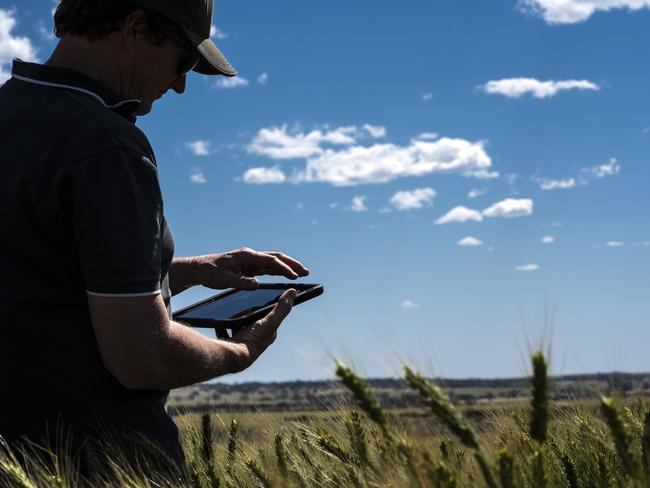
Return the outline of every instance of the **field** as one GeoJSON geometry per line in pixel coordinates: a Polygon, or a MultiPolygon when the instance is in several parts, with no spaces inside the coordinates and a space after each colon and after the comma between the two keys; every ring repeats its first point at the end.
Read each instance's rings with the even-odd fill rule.
{"type": "Polygon", "coordinates": [[[440,386],[406,367],[404,380],[391,385],[392,396],[372,387],[344,365],[337,365],[338,383],[327,383],[322,398],[312,400],[321,407],[280,411],[277,399],[266,390],[267,411],[214,412],[214,394],[192,396],[192,390],[177,393],[171,408],[181,429],[186,462],[184,473],[175,473],[145,465],[148,458],[136,459],[118,453],[89,479],[83,481],[62,456],[43,464],[31,459],[25,468],[11,453],[0,454],[0,485],[15,487],[55,486],[60,487],[95,486],[282,487],[286,486],[377,487],[458,487],[465,486],[512,487],[650,487],[650,416],[643,375],[600,377],[592,378],[582,394],[569,395],[567,386],[558,387],[562,380],[548,381],[543,354],[533,355],[533,376],[514,389],[507,387],[505,396],[498,397],[490,385],[474,386],[474,395],[454,393],[460,404],[455,406],[440,386]],[[403,405],[405,398],[413,400],[412,405],[403,405]]]}

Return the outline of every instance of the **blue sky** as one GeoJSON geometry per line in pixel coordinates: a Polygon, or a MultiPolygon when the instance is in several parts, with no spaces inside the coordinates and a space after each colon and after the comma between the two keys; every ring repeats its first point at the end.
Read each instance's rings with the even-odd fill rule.
{"type": "MultiPolygon", "coordinates": [[[[282,250],[300,259],[313,271],[309,281],[324,283],[326,294],[295,309],[280,330],[278,341],[251,369],[226,381],[312,379],[331,375],[332,355],[353,363],[367,376],[399,374],[402,359],[436,375],[498,377],[526,374],[526,340],[553,339],[552,372],[649,371],[647,346],[650,342],[650,163],[650,67],[648,61],[650,1],[496,0],[488,2],[428,1],[390,2],[384,0],[332,2],[227,0],[216,2],[214,39],[241,74],[230,86],[197,74],[190,75],[185,95],[167,94],[139,124],[151,140],[157,156],[166,210],[179,255],[203,254],[247,246],[262,250],[282,250]]],[[[12,56],[45,60],[56,43],[50,36],[52,2],[0,0],[0,78],[12,56]]],[[[195,288],[174,299],[176,309],[213,293],[195,288]]]]}

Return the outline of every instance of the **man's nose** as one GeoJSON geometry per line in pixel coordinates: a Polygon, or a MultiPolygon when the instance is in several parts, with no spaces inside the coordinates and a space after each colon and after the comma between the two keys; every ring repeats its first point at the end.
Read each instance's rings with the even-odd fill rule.
{"type": "Polygon", "coordinates": [[[186,75],[182,75],[184,76],[180,76],[173,81],[170,86],[176,93],[180,94],[184,93],[186,85],[186,75]]]}

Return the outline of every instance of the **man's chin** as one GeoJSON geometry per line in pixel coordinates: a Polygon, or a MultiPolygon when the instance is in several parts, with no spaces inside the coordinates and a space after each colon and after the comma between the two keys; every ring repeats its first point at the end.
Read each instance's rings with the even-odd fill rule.
{"type": "Polygon", "coordinates": [[[142,100],[135,114],[137,116],[142,116],[148,114],[152,109],[153,102],[148,100],[142,100]]]}

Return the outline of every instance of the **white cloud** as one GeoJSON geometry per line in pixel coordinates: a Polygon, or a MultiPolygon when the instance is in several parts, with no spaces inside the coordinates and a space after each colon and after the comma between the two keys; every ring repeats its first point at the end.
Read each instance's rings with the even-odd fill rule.
{"type": "Polygon", "coordinates": [[[624,246],[624,242],[622,241],[608,241],[606,244],[607,247],[622,247],[624,246]]]}
{"type": "Polygon", "coordinates": [[[11,10],[0,9],[0,84],[2,84],[10,78],[10,64],[14,58],[19,58],[25,61],[36,61],[36,49],[28,37],[18,37],[12,36],[12,32],[17,23],[14,12],[11,10]]]}
{"type": "Polygon", "coordinates": [[[257,80],[260,85],[266,85],[268,82],[268,74],[266,73],[261,73],[258,77],[258,79],[257,80]]]}
{"type": "Polygon", "coordinates": [[[483,189],[473,189],[468,192],[468,198],[473,199],[478,197],[481,196],[487,192],[487,190],[483,189]]]}
{"type": "Polygon", "coordinates": [[[197,172],[193,172],[190,176],[190,181],[194,183],[200,184],[204,184],[207,183],[207,179],[205,177],[204,173],[201,171],[195,171],[197,172]]]}
{"type": "Polygon", "coordinates": [[[523,265],[517,266],[515,267],[515,271],[522,272],[531,272],[536,271],[540,269],[540,266],[536,264],[525,264],[527,265],[523,265]]]}
{"type": "Polygon", "coordinates": [[[479,221],[479,222],[483,220],[481,213],[475,210],[462,206],[457,206],[435,221],[435,224],[439,225],[444,224],[455,222],[459,222],[460,223],[468,221],[479,221]]]}
{"type": "Polygon", "coordinates": [[[619,174],[620,170],[620,165],[614,157],[607,163],[603,164],[581,169],[580,174],[581,183],[586,184],[590,180],[595,178],[597,179],[601,179],[605,177],[619,174]]]}
{"type": "Polygon", "coordinates": [[[427,102],[427,101],[431,101],[433,98],[433,94],[430,92],[426,92],[428,93],[423,93],[421,96],[422,101],[427,102]]]}
{"type": "Polygon", "coordinates": [[[211,38],[215,38],[221,40],[225,39],[230,36],[229,35],[229,34],[224,32],[215,25],[213,24],[211,27],[210,32],[210,36],[211,38]]]}
{"type": "Polygon", "coordinates": [[[419,305],[408,299],[406,299],[400,304],[401,308],[408,309],[414,309],[419,308],[419,305]]]}
{"type": "MultiPolygon", "coordinates": [[[[364,135],[356,126],[342,127],[334,129],[314,130],[308,133],[289,129],[285,126],[261,129],[248,147],[249,152],[277,159],[306,159],[306,166],[301,170],[297,170],[291,178],[292,183],[326,182],[336,186],[349,186],[372,183],[385,183],[401,177],[418,176],[433,173],[455,173],[478,178],[494,178],[499,174],[490,170],[493,162],[484,149],[485,141],[471,142],[463,139],[443,138],[433,141],[414,139],[406,146],[384,143],[378,143],[367,146],[361,145],[356,141],[364,135]],[[348,147],[322,147],[326,144],[348,147]]],[[[375,126],[375,134],[380,133],[375,126]]]]}
{"type": "Polygon", "coordinates": [[[572,188],[576,186],[576,180],[573,178],[571,178],[556,180],[541,178],[532,178],[539,186],[543,190],[549,191],[559,189],[568,189],[572,188]]]}
{"type": "Polygon", "coordinates": [[[555,238],[552,236],[544,236],[541,240],[542,243],[545,244],[551,244],[555,242],[555,238]]]}
{"type": "Polygon", "coordinates": [[[571,24],[585,21],[591,17],[595,12],[600,11],[606,12],[615,9],[622,9],[637,10],[650,7],[650,0],[519,0],[519,8],[526,12],[541,16],[548,24],[571,24]]]}
{"type": "Polygon", "coordinates": [[[455,172],[484,179],[495,175],[486,171],[491,165],[491,159],[484,151],[482,143],[474,143],[461,139],[444,138],[434,142],[412,141],[410,146],[402,147],[391,144],[378,144],[368,147],[358,145],[344,150],[326,150],[322,155],[308,159],[306,168],[296,175],[296,182],[325,182],[338,186],[343,186],[373,183],[386,183],[400,177],[417,176],[433,173],[450,173],[455,172]]]}
{"type": "Polygon", "coordinates": [[[45,22],[41,19],[36,23],[36,27],[40,36],[44,40],[48,41],[52,41],[56,39],[54,32],[52,27],[47,28],[45,22]]]}
{"type": "Polygon", "coordinates": [[[364,203],[364,202],[366,198],[365,196],[354,196],[352,200],[352,203],[350,207],[350,210],[354,212],[363,212],[367,211],[367,209],[364,203]]]}
{"type": "Polygon", "coordinates": [[[304,203],[302,202],[298,202],[296,206],[297,209],[299,210],[303,210],[304,208],[304,203]]]}
{"type": "Polygon", "coordinates": [[[356,131],[356,127],[341,127],[330,131],[314,130],[306,134],[298,131],[290,131],[286,125],[280,127],[262,128],[247,148],[249,152],[269,157],[273,159],[288,159],[307,158],[323,154],[324,150],[321,145],[325,143],[343,145],[351,145],[356,143],[356,139],[352,136],[356,131]]]}
{"type": "Polygon", "coordinates": [[[536,98],[545,98],[555,96],[558,92],[572,89],[587,90],[598,90],[601,88],[596,84],[586,80],[541,81],[533,78],[511,78],[494,81],[490,81],[479,87],[488,94],[500,94],[512,98],[518,98],[526,94],[530,94],[536,98]]]}
{"type": "Polygon", "coordinates": [[[542,190],[570,189],[579,185],[584,186],[588,185],[593,179],[601,179],[609,176],[613,176],[620,173],[621,167],[616,158],[612,158],[609,162],[591,167],[584,167],[580,169],[577,179],[572,177],[558,180],[535,177],[534,175],[531,179],[538,184],[542,190]]]}
{"type": "Polygon", "coordinates": [[[390,202],[397,210],[408,210],[419,209],[426,205],[431,206],[433,198],[437,195],[434,189],[428,188],[420,188],[412,191],[398,191],[391,197],[390,202]]]}
{"type": "Polygon", "coordinates": [[[282,170],[277,166],[275,166],[270,168],[262,167],[251,168],[244,174],[243,179],[245,183],[252,184],[274,184],[285,183],[286,177],[282,170]]]}
{"type": "Polygon", "coordinates": [[[415,139],[426,140],[434,140],[439,138],[439,134],[434,132],[425,132],[416,136],[415,139]]]}
{"type": "Polygon", "coordinates": [[[208,141],[201,140],[197,140],[192,142],[188,142],[184,145],[197,156],[208,156],[210,153],[211,143],[208,141]]]}
{"type": "Polygon", "coordinates": [[[249,81],[244,78],[239,76],[229,77],[223,76],[219,76],[212,86],[219,89],[233,89],[241,87],[249,86],[249,81]]]}
{"type": "Polygon", "coordinates": [[[510,218],[514,217],[527,216],[532,214],[534,205],[532,199],[516,199],[509,198],[496,203],[483,211],[483,215],[487,217],[499,217],[510,218]]]}
{"type": "Polygon", "coordinates": [[[386,128],[382,126],[375,126],[368,124],[364,124],[362,128],[373,138],[382,138],[386,136],[386,128]]]}
{"type": "Polygon", "coordinates": [[[471,236],[467,236],[457,242],[457,245],[465,247],[475,247],[480,246],[484,243],[482,241],[478,239],[471,236]]]}

